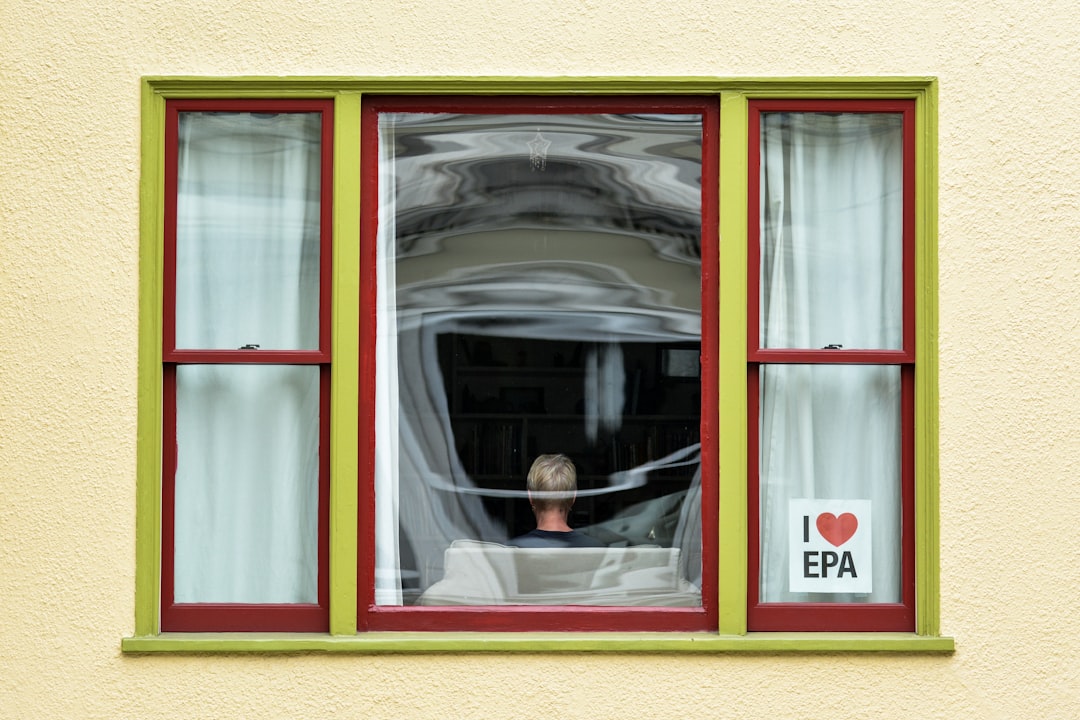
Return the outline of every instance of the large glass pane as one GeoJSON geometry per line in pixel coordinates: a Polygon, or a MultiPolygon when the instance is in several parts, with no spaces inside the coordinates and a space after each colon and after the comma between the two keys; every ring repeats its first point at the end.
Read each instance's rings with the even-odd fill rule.
{"type": "MultiPolygon", "coordinates": [[[[390,113],[380,115],[380,275],[376,441],[377,564],[376,601],[385,604],[501,604],[700,605],[701,541],[699,456],[701,297],[701,117],[697,115],[513,115],[390,113]],[[576,496],[565,523],[592,548],[513,548],[539,524],[526,491],[526,475],[538,454],[566,454],[576,466],[576,496]]],[[[554,544],[570,535],[548,536],[554,544]]]]}
{"type": "Polygon", "coordinates": [[[763,348],[901,349],[902,345],[902,237],[902,116],[898,114],[795,112],[767,112],[761,117],[761,228],[760,341],[763,348]]]}
{"type": "Polygon", "coordinates": [[[763,602],[899,602],[901,569],[901,382],[899,366],[839,365],[764,365],[760,370],[760,597],[763,602]]]}
{"type": "Polygon", "coordinates": [[[175,476],[175,556],[174,593],[176,602],[267,603],[312,603],[317,602],[319,454],[319,366],[185,365],[176,368],[177,466],[175,476]]]}
{"type": "Polygon", "coordinates": [[[317,113],[182,112],[179,117],[176,253],[176,347],[194,349],[236,349],[246,346],[283,350],[317,349],[319,345],[320,185],[320,146],[321,116],[317,113]]]}

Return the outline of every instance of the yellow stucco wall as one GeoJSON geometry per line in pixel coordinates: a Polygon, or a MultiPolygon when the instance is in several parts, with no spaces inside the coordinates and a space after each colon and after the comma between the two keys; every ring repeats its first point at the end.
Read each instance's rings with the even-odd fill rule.
{"type": "Polygon", "coordinates": [[[525,3],[449,0],[230,3],[187,0],[50,3],[4,0],[0,13],[0,718],[317,718],[688,717],[811,718],[1072,718],[1080,716],[1080,613],[1073,608],[1080,577],[1077,470],[1080,466],[1080,105],[1080,9],[1075,0],[871,3],[860,0],[798,0],[749,4],[740,0],[535,0],[525,3]],[[954,656],[795,655],[639,656],[122,656],[119,639],[133,633],[138,285],[139,80],[144,75],[412,75],[495,75],[938,76],[940,83],[941,630],[958,642],[954,656]]]}

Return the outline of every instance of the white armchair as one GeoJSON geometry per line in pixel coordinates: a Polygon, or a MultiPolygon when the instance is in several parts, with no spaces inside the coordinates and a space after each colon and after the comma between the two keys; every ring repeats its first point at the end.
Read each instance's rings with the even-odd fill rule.
{"type": "Polygon", "coordinates": [[[445,552],[445,571],[443,579],[430,586],[419,598],[419,605],[440,606],[524,604],[531,605],[695,606],[701,605],[700,590],[679,576],[679,548],[636,546],[615,548],[519,548],[472,540],[455,540],[445,552]]]}

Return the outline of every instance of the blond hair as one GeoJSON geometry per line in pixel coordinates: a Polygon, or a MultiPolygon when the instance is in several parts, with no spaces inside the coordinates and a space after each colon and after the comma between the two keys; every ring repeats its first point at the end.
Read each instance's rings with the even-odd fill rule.
{"type": "Polygon", "coordinates": [[[534,460],[527,477],[527,487],[533,507],[538,511],[546,511],[552,509],[569,510],[575,500],[577,487],[575,464],[563,454],[545,454],[539,456],[534,460]]]}

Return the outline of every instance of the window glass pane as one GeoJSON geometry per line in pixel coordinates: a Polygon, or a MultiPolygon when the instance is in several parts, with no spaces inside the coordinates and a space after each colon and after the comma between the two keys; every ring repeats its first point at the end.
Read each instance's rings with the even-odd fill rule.
{"type": "Polygon", "coordinates": [[[901,567],[901,389],[900,366],[828,365],[764,365],[760,370],[760,597],[763,602],[900,602],[901,567]]]}
{"type": "Polygon", "coordinates": [[[794,112],[767,112],[761,117],[761,317],[760,340],[762,348],[822,348],[836,345],[848,349],[900,349],[902,345],[902,116],[898,114],[794,112]]]}
{"type": "Polygon", "coordinates": [[[376,601],[381,604],[487,604],[700,605],[700,471],[701,116],[697,115],[515,115],[388,113],[380,115],[379,330],[376,429],[376,601]],[[577,532],[546,536],[544,542],[582,542],[594,548],[504,549],[538,527],[526,491],[526,475],[538,454],[567,454],[576,466],[577,494],[565,522],[577,532]]]}
{"type": "Polygon", "coordinates": [[[308,113],[184,112],[179,114],[176,262],[176,348],[235,349],[248,345],[287,350],[318,348],[320,235],[320,113],[308,113]]]}
{"type": "Polygon", "coordinates": [[[226,365],[183,365],[176,368],[177,466],[175,476],[175,556],[174,593],[176,602],[285,603],[313,603],[317,601],[318,506],[320,369],[316,366],[226,365]]]}

